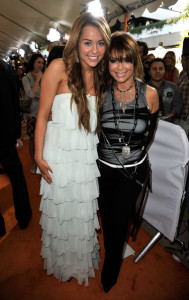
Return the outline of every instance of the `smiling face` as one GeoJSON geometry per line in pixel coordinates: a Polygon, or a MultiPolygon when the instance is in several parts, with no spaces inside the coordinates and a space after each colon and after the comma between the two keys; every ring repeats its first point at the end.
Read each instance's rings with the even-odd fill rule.
{"type": "Polygon", "coordinates": [[[171,55],[167,54],[168,55],[165,55],[164,59],[166,67],[167,66],[171,66],[173,62],[171,55]]]}
{"type": "Polygon", "coordinates": [[[156,61],[152,63],[150,68],[149,70],[149,74],[151,78],[152,83],[160,83],[164,80],[165,72],[165,68],[163,62],[157,61],[156,61]]]}
{"type": "Polygon", "coordinates": [[[42,71],[44,67],[44,59],[40,57],[37,57],[37,58],[34,63],[34,71],[37,72],[42,71]]]}
{"type": "Polygon", "coordinates": [[[123,53],[123,55],[122,60],[119,59],[115,51],[113,50],[110,56],[109,63],[109,71],[111,75],[117,83],[117,85],[123,88],[125,85],[127,88],[128,84],[130,86],[133,80],[134,66],[132,62],[127,59],[126,54],[127,53],[123,53]]]}
{"type": "Polygon", "coordinates": [[[78,47],[79,55],[80,62],[85,69],[89,68],[94,67],[100,62],[104,55],[106,50],[106,47],[101,34],[98,28],[94,26],[90,25],[86,25],[83,29],[79,39],[78,47]]]}
{"type": "Polygon", "coordinates": [[[169,51],[165,54],[164,59],[166,70],[167,71],[172,71],[175,67],[176,57],[174,52],[173,51],[169,51]]]}

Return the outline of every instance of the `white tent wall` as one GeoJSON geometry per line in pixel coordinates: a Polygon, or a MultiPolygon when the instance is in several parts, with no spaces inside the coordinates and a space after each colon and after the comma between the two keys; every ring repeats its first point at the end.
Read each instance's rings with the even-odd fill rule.
{"type": "MultiPolygon", "coordinates": [[[[5,56],[10,54],[17,49],[21,48],[25,49],[32,40],[40,45],[44,45],[48,42],[46,37],[50,28],[58,28],[58,30],[64,33],[69,32],[72,24],[75,19],[84,9],[88,1],[76,0],[40,0],[42,1],[34,0],[1,0],[0,11],[0,56],[5,56]]],[[[115,18],[119,15],[123,14],[124,10],[130,13],[137,8],[139,15],[147,8],[151,11],[155,11],[159,6],[162,1],[160,0],[142,0],[138,1],[134,0],[101,0],[101,4],[108,9],[109,17],[114,17],[115,18]]],[[[171,5],[177,2],[177,0],[164,0],[165,5],[171,5]]],[[[115,24],[113,19],[111,23],[115,24]]]]}

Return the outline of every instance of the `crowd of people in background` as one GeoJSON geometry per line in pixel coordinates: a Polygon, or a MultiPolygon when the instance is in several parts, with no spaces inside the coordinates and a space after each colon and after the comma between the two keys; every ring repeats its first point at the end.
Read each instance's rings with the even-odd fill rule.
{"type": "MultiPolygon", "coordinates": [[[[123,207],[121,185],[127,184],[127,190],[132,189],[133,198],[137,198],[141,188],[140,182],[144,182],[149,169],[145,151],[152,137],[158,117],[170,122],[180,124],[188,122],[189,102],[189,38],[186,38],[183,46],[182,61],[183,70],[180,74],[176,66],[176,59],[174,51],[167,51],[163,59],[148,53],[148,45],[143,42],[137,42],[125,33],[117,33],[112,35],[110,47],[108,51],[110,37],[109,30],[105,26],[104,32],[100,31],[101,26],[93,25],[89,19],[85,26],[81,28],[81,35],[77,36],[78,40],[73,42],[76,34],[71,37],[72,41],[68,41],[68,47],[60,46],[55,46],[51,51],[48,58],[44,57],[39,53],[33,53],[28,61],[23,60],[20,56],[11,65],[12,71],[15,75],[20,101],[26,101],[29,107],[20,109],[20,116],[26,124],[29,138],[29,151],[31,159],[31,173],[36,174],[37,164],[42,174],[42,194],[46,194],[52,181],[49,173],[56,180],[49,165],[56,149],[51,149],[50,138],[56,138],[51,135],[52,129],[57,138],[58,123],[63,126],[65,121],[65,136],[70,129],[76,128],[76,137],[80,136],[80,130],[83,125],[85,130],[81,132],[85,139],[89,139],[88,143],[96,144],[98,138],[93,136],[91,129],[97,134],[100,117],[96,112],[100,105],[96,102],[95,107],[88,109],[87,102],[96,95],[102,100],[101,113],[101,133],[98,151],[100,159],[99,168],[101,173],[100,184],[100,194],[99,203],[104,234],[104,240],[106,252],[102,275],[102,282],[105,293],[110,290],[117,280],[121,263],[123,246],[125,239],[127,225],[125,220],[126,210],[128,215],[133,211],[136,199],[128,203],[128,207],[123,207]],[[76,118],[80,118],[78,124],[68,124],[69,108],[65,107],[68,112],[67,121],[61,119],[59,115],[60,98],[66,94],[69,99],[63,101],[68,103],[72,94],[71,105],[74,97],[78,113],[76,118]],[[84,34],[86,41],[92,32],[91,40],[103,51],[100,61],[95,64],[97,56],[91,56],[91,66],[85,59],[85,51],[88,46],[81,39],[84,34]],[[119,192],[120,205],[117,215],[118,229],[113,222],[117,207],[114,209],[113,203],[115,198],[114,189],[116,181],[119,192]],[[124,171],[131,164],[132,177],[126,172],[120,175],[120,169],[116,168],[117,162],[113,149],[119,150],[118,160],[124,171]],[[131,140],[134,136],[136,127],[143,137],[134,151],[131,140]],[[105,87],[106,68],[103,62],[107,60],[109,50],[109,70],[111,77],[111,84],[105,87]],[[126,69],[128,75],[126,86],[122,80],[122,75],[118,74],[119,65],[126,69]],[[144,128],[137,124],[138,118],[149,124],[149,136],[144,135],[144,128]],[[46,125],[48,134],[44,144],[48,144],[46,153],[47,163],[42,156],[43,146],[41,140],[45,139],[46,125]],[[112,235],[108,235],[110,231],[120,236],[115,245],[115,249],[112,248],[112,235]],[[94,125],[89,117],[94,114],[98,115],[94,125]],[[134,122],[124,122],[125,109],[127,117],[134,122]],[[54,117],[56,122],[52,123],[52,128],[47,125],[54,117]],[[53,63],[54,59],[64,57],[65,62],[58,60],[53,63]],[[112,134],[115,126],[119,136],[112,134]],[[76,43],[72,52],[71,42],[76,43]],[[39,142],[36,151],[35,146],[35,141],[39,142]],[[95,37],[99,36],[99,40],[96,44],[95,37]],[[42,101],[40,107],[39,102],[40,94],[42,101]],[[110,143],[109,154],[106,148],[110,143]],[[112,179],[112,191],[109,183],[112,179]],[[112,104],[113,110],[108,106],[112,104]],[[77,98],[83,101],[77,102],[77,98]],[[118,230],[124,227],[124,231],[118,230]],[[121,145],[119,140],[123,140],[121,145]],[[103,42],[107,39],[107,43],[103,42]]],[[[31,217],[31,211],[26,184],[21,165],[14,147],[14,154],[19,165],[19,170],[25,190],[27,216],[21,216],[17,212],[17,218],[21,229],[26,228],[31,217]]],[[[58,278],[64,281],[71,280],[75,273],[70,271],[63,279],[58,267],[54,269],[46,256],[44,248],[42,252],[49,274],[53,273],[58,278]]],[[[73,140],[75,154],[73,160],[78,154],[78,161],[83,160],[86,167],[86,159],[92,160],[97,156],[95,150],[87,154],[87,158],[80,156],[80,152],[84,153],[83,145],[79,144],[80,150],[75,145],[73,140]]],[[[3,167],[12,177],[12,185],[16,182],[15,174],[12,174],[2,158],[0,161],[3,167]]],[[[43,240],[49,238],[45,227],[46,217],[44,212],[41,221],[44,232],[43,240]]],[[[41,211],[46,210],[47,198],[49,202],[53,199],[43,196],[41,204],[41,211]]],[[[88,275],[75,275],[81,285],[83,280],[88,285],[88,275]]],[[[94,251],[96,264],[95,268],[98,267],[98,242],[94,251]]],[[[74,200],[76,202],[76,188],[72,183],[69,196],[75,191],[74,200]]],[[[98,170],[96,172],[90,183],[97,180],[98,170]]],[[[20,136],[16,133],[13,138],[19,143],[20,136]]],[[[94,271],[91,266],[90,274],[93,278],[94,271]]],[[[50,192],[51,198],[57,186],[50,192]]],[[[57,143],[64,143],[58,138],[57,143]]],[[[53,160],[52,166],[57,170],[53,160]]],[[[61,181],[57,175],[57,182],[61,181]]],[[[63,216],[58,215],[57,220],[63,216]]],[[[89,184],[88,177],[85,181],[89,184]]],[[[85,205],[88,200],[83,200],[85,205]]],[[[72,105],[74,112],[76,107],[72,105]]],[[[77,202],[82,202],[80,198],[77,202]]]]}
{"type": "MultiPolygon", "coordinates": [[[[183,93],[183,87],[182,83],[183,79],[183,73],[186,73],[185,61],[181,57],[182,68],[184,63],[184,68],[180,75],[177,67],[176,69],[176,56],[174,51],[167,51],[163,58],[155,57],[154,53],[149,53],[148,45],[145,42],[137,41],[144,72],[144,82],[155,88],[158,92],[160,103],[160,112],[159,116],[164,116],[168,113],[172,115],[167,121],[174,121],[174,118],[177,118],[177,123],[179,118],[186,120],[188,112],[186,97],[183,93]],[[157,69],[156,65],[162,65],[157,69]],[[163,103],[166,108],[163,111],[163,103]],[[175,112],[175,101],[177,107],[175,112]],[[168,105],[169,109],[167,110],[168,105]]],[[[35,75],[37,70],[32,69],[28,61],[19,56],[14,61],[10,61],[11,66],[16,70],[17,81],[20,97],[25,99],[26,95],[30,97],[32,93],[28,94],[27,79],[27,73],[33,71],[33,76],[35,75]]],[[[56,45],[51,50],[48,57],[40,55],[40,57],[43,61],[43,73],[53,59],[62,57],[65,45],[56,45]]],[[[24,113],[21,108],[22,119],[28,123],[28,134],[32,140],[34,125],[30,116],[36,117],[37,110],[35,116],[31,113],[24,113]],[[29,124],[31,125],[29,130],[29,124]]],[[[33,152],[34,146],[31,141],[30,149],[30,153],[32,161],[31,172],[35,174],[36,170],[36,165],[33,158],[33,152]]],[[[39,54],[33,54],[30,60],[35,57],[39,57],[39,54]]],[[[38,87],[40,84],[40,79],[36,81],[38,82],[38,87]]],[[[38,89],[38,95],[35,97],[38,98],[40,89],[38,89]]],[[[33,103],[35,98],[33,94],[33,103]]],[[[31,82],[33,77],[30,77],[31,82]]],[[[18,141],[18,147],[20,142],[18,141]]]]}
{"type": "MultiPolygon", "coordinates": [[[[137,41],[139,52],[143,66],[144,76],[143,81],[157,90],[160,104],[159,111],[159,117],[162,117],[168,121],[183,125],[188,135],[188,125],[184,122],[188,122],[188,112],[189,108],[188,99],[188,53],[183,53],[182,56],[181,61],[183,69],[179,75],[179,70],[175,67],[176,61],[176,57],[173,51],[167,51],[163,58],[155,57],[155,55],[149,52],[148,46],[145,42],[137,41]]],[[[39,53],[32,54],[28,62],[19,55],[15,60],[9,62],[16,73],[17,83],[20,99],[28,100],[31,99],[31,105],[29,111],[21,109],[21,119],[27,123],[27,133],[30,138],[29,150],[31,158],[31,172],[35,175],[37,167],[34,158],[34,152],[35,148],[34,143],[34,135],[36,119],[38,111],[41,78],[45,70],[54,59],[62,57],[65,45],[57,45],[52,48],[48,57],[44,57],[39,53]]],[[[17,142],[17,147],[22,147],[22,142],[19,138],[17,142]]],[[[188,38],[184,39],[188,42],[188,38]]],[[[184,51],[187,51],[185,46],[184,51]]]]}

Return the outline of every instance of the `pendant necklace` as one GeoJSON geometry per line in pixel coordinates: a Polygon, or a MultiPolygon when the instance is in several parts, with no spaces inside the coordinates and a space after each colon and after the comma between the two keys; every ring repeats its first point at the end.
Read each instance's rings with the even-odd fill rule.
{"type": "Polygon", "coordinates": [[[131,91],[131,90],[135,83],[134,79],[130,86],[127,90],[123,91],[118,88],[117,84],[114,84],[114,89],[115,87],[116,91],[120,93],[119,96],[120,94],[120,106],[122,109],[123,113],[125,113],[126,107],[127,100],[128,101],[132,100],[134,95],[133,94],[131,91]],[[127,94],[130,90],[130,92],[127,96],[127,94]]]}
{"type": "MultiPolygon", "coordinates": [[[[114,120],[115,126],[118,132],[119,136],[118,141],[119,139],[119,142],[124,144],[124,146],[122,148],[122,157],[124,158],[131,154],[131,149],[129,145],[130,143],[131,138],[136,127],[137,122],[136,117],[136,110],[138,107],[138,89],[136,80],[134,80],[134,82],[132,86],[135,85],[135,103],[133,115],[133,126],[129,134],[129,137],[127,142],[125,142],[125,138],[124,135],[120,129],[119,124],[119,122],[116,113],[115,105],[114,90],[114,86],[112,83],[111,93],[112,91],[112,104],[113,108],[114,120]]],[[[125,113],[125,110],[122,112],[125,113]]],[[[131,89],[131,88],[132,87],[128,88],[131,89]]],[[[118,112],[119,114],[119,109],[118,112]]],[[[125,104],[126,106],[126,103],[125,104]]],[[[119,118],[120,120],[120,117],[119,118]]]]}
{"type": "Polygon", "coordinates": [[[86,96],[87,95],[91,96],[91,91],[94,87],[94,77],[92,74],[92,78],[91,76],[90,80],[88,80],[88,84],[85,83],[86,92],[86,96]]]}
{"type": "Polygon", "coordinates": [[[93,89],[94,85],[94,83],[92,83],[87,90],[86,94],[90,96],[91,96],[91,90],[93,89]]]}

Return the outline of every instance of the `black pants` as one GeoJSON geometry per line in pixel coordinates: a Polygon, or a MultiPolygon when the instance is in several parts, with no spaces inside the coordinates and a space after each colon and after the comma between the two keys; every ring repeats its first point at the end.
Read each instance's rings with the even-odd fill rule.
{"type": "MultiPolygon", "coordinates": [[[[100,190],[99,205],[103,231],[105,252],[105,258],[101,278],[102,283],[104,287],[112,286],[116,283],[121,265],[122,261],[122,253],[128,229],[128,220],[135,210],[136,201],[141,190],[141,186],[125,177],[118,169],[112,168],[100,162],[100,170],[101,176],[99,179],[100,190]]],[[[146,160],[136,168],[138,169],[132,168],[127,169],[131,172],[135,172],[136,177],[142,182],[144,182],[148,171],[148,164],[146,160]]]]}
{"type": "MultiPolygon", "coordinates": [[[[22,163],[21,162],[17,152],[16,146],[12,146],[8,147],[1,147],[0,150],[0,162],[5,172],[8,176],[11,182],[13,193],[13,199],[15,211],[15,215],[20,227],[25,227],[29,221],[31,217],[31,209],[30,205],[28,192],[26,183],[23,171],[22,163]]],[[[1,218],[2,221],[2,215],[0,218],[1,218]]]]}

